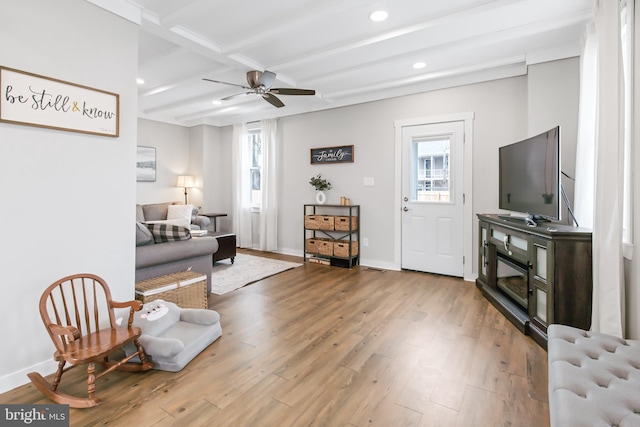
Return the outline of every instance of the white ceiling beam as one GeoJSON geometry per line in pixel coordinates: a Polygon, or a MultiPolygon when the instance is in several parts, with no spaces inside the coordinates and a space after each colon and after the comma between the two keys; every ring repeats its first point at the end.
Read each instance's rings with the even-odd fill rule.
{"type": "Polygon", "coordinates": [[[125,19],[136,24],[140,25],[141,21],[141,9],[125,0],[84,0],[125,19]]]}
{"type": "Polygon", "coordinates": [[[361,86],[357,88],[341,91],[328,93],[324,94],[326,98],[337,98],[386,89],[401,86],[413,84],[424,81],[437,79],[459,75],[467,74],[497,68],[514,65],[525,65],[525,55],[519,55],[514,57],[504,58],[483,63],[454,68],[448,68],[443,70],[430,72],[406,78],[394,80],[367,86],[361,86]]]}
{"type": "Polygon", "coordinates": [[[494,9],[526,0],[484,0],[471,6],[444,13],[413,25],[403,26],[372,37],[356,40],[346,43],[342,43],[336,46],[326,49],[318,50],[283,63],[275,64],[269,66],[272,70],[284,69],[301,64],[320,60],[323,58],[350,51],[367,46],[427,29],[467,15],[472,15],[494,9]]]}

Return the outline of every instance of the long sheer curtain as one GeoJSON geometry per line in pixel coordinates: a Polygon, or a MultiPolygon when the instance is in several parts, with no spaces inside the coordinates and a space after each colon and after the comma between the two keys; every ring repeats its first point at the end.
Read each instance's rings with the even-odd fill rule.
{"type": "Polygon", "coordinates": [[[260,250],[275,251],[278,247],[277,235],[278,231],[277,227],[278,219],[278,196],[277,189],[278,185],[277,174],[278,139],[277,138],[277,119],[261,120],[262,152],[262,161],[261,206],[259,223],[260,225],[260,233],[259,246],[260,250]]]}
{"type": "Polygon", "coordinates": [[[250,185],[250,164],[251,159],[247,142],[246,132],[246,128],[244,124],[237,124],[233,126],[232,170],[232,174],[234,193],[233,207],[234,217],[233,228],[236,235],[236,242],[238,246],[246,248],[251,248],[253,244],[252,231],[250,185]]]}
{"type": "Polygon", "coordinates": [[[595,24],[586,29],[581,68],[581,84],[579,124],[576,164],[576,215],[581,226],[593,227],[593,289],[592,330],[622,337],[624,333],[624,288],[622,231],[623,193],[623,159],[624,147],[620,126],[623,109],[620,100],[620,34],[618,0],[600,0],[596,9],[595,24]]]}

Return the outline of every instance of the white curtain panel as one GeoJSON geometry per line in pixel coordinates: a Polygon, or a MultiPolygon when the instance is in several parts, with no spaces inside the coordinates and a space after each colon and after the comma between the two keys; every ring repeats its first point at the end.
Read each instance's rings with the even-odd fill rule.
{"type": "Polygon", "coordinates": [[[624,288],[622,235],[623,189],[623,156],[624,150],[620,118],[624,114],[621,102],[621,69],[619,13],[617,0],[600,0],[596,10],[595,25],[587,28],[582,56],[579,125],[576,164],[576,212],[579,225],[593,228],[593,288],[592,331],[623,337],[624,332],[624,288]]]}
{"type": "Polygon", "coordinates": [[[593,228],[595,176],[595,153],[597,105],[598,47],[595,24],[591,23],[587,28],[583,37],[580,73],[580,92],[578,130],[578,142],[576,152],[576,169],[574,205],[574,209],[577,223],[582,227],[593,228]]]}
{"type": "Polygon", "coordinates": [[[251,248],[253,244],[251,221],[250,186],[250,155],[246,135],[246,126],[243,124],[234,124],[232,138],[233,139],[232,160],[234,197],[233,204],[234,219],[233,228],[236,235],[236,242],[239,247],[251,248]]]}
{"type": "Polygon", "coordinates": [[[278,184],[277,173],[278,169],[277,160],[278,156],[277,119],[267,119],[261,121],[262,153],[263,158],[261,176],[261,208],[259,220],[260,227],[259,250],[274,251],[278,248],[277,234],[278,232],[277,226],[278,220],[278,197],[277,190],[278,184]]]}

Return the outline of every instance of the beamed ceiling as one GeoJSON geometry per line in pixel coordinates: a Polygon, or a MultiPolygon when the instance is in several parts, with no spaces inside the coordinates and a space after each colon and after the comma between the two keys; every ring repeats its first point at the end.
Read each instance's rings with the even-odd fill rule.
{"type": "Polygon", "coordinates": [[[594,14],[595,0],[265,0],[110,0],[87,0],[139,24],[139,77],[139,117],[186,126],[205,124],[219,126],[321,110],[494,79],[527,74],[527,65],[578,56],[583,30],[594,14]],[[299,88],[316,90],[313,96],[276,95],[286,105],[278,109],[258,94],[249,93],[246,73],[251,70],[270,71],[277,74],[271,88],[299,88]],[[369,19],[371,12],[385,10],[389,17],[380,23],[369,19]],[[213,83],[204,78],[233,84],[213,83]],[[422,62],[423,68],[413,67],[422,62]]]}

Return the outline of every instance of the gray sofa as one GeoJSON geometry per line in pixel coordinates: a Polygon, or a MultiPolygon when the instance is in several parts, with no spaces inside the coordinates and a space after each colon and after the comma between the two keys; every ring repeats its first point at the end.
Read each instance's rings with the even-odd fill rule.
{"type": "MultiPolygon", "coordinates": [[[[148,232],[143,224],[147,220],[160,220],[157,212],[163,209],[161,205],[169,205],[170,203],[165,204],[143,205],[137,205],[136,232],[135,280],[139,281],[181,271],[190,270],[205,274],[207,278],[207,289],[211,291],[211,279],[213,255],[218,249],[218,242],[216,238],[208,236],[190,238],[185,240],[155,243],[153,238],[148,238],[148,232]],[[145,205],[150,207],[146,212],[151,215],[145,215],[145,205]]],[[[202,217],[207,221],[199,221],[196,226],[206,228],[208,217],[202,217]]]]}

